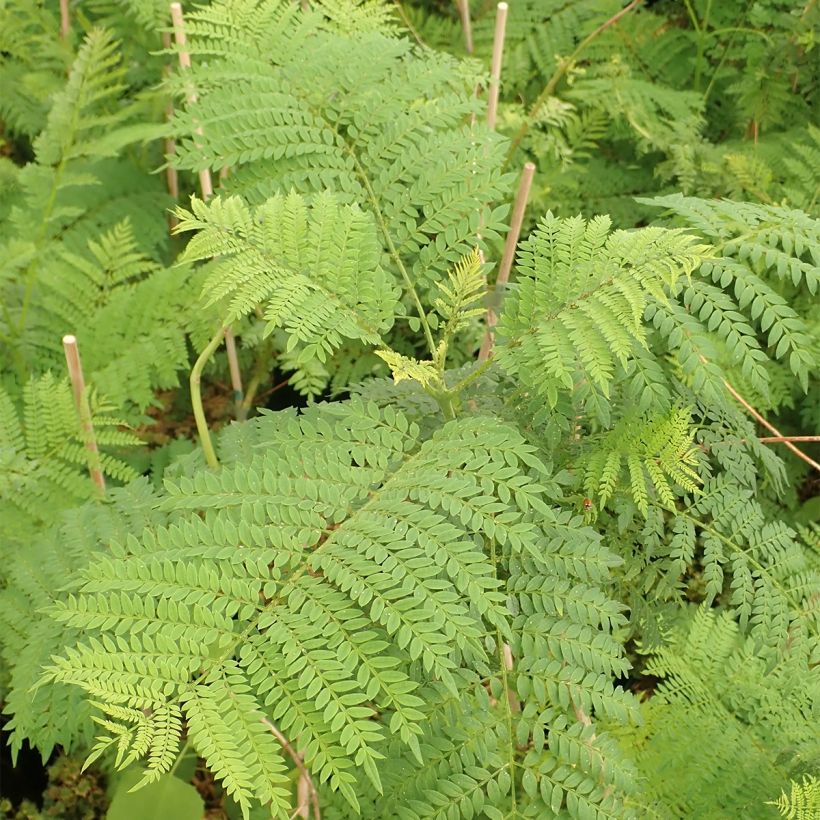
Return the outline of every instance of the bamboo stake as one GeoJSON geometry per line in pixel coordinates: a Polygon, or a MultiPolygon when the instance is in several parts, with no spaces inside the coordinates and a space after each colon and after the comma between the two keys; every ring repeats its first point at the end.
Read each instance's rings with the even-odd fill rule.
{"type": "Polygon", "coordinates": [[[468,54],[473,54],[474,48],[470,13],[469,0],[456,0],[457,5],[462,25],[465,49],[468,54]]]}
{"type": "Polygon", "coordinates": [[[61,17],[60,33],[61,39],[66,40],[70,31],[69,0],[60,0],[60,19],[61,17]]]}
{"type": "Polygon", "coordinates": [[[80,420],[88,456],[88,467],[91,479],[101,496],[105,494],[105,483],[96,438],[94,431],[92,416],[86,392],[84,379],[76,337],[70,334],[64,336],[62,340],[67,366],[75,403],[80,420]]]}
{"type": "MultiPolygon", "coordinates": [[[[172,164],[170,159],[176,152],[176,143],[174,137],[168,137],[165,141],[165,154],[168,159],[168,163],[166,169],[166,180],[168,191],[175,204],[178,202],[179,194],[178,173],[176,169],[172,164]]],[[[170,32],[162,32],[162,39],[163,48],[167,50],[171,48],[171,37],[170,32]]],[[[172,100],[170,100],[166,109],[166,116],[169,122],[173,119],[174,109],[174,105],[172,100]]],[[[172,231],[176,226],[178,221],[173,212],[169,216],[169,227],[172,231]]],[[[162,73],[167,76],[170,72],[170,66],[166,65],[162,73]]]]}
{"type": "MultiPolygon", "coordinates": [[[[527,203],[533,181],[535,166],[532,162],[527,162],[524,166],[514,206],[510,227],[506,237],[504,249],[496,282],[496,292],[499,293],[508,282],[520,234],[527,203]]],[[[479,354],[479,361],[485,361],[489,358],[494,340],[493,329],[497,321],[496,313],[492,307],[488,307],[486,320],[487,328],[479,354]]]]}
{"type": "MultiPolygon", "coordinates": [[[[180,2],[171,2],[170,9],[174,31],[174,37],[176,44],[180,49],[178,56],[180,67],[184,70],[191,70],[191,60],[189,52],[184,48],[187,44],[182,8],[180,2]]],[[[210,169],[206,168],[199,172],[200,189],[203,200],[207,201],[213,195],[213,187],[210,169]]],[[[189,105],[197,102],[197,93],[192,85],[188,94],[189,105]]],[[[195,130],[195,134],[199,135],[203,133],[200,126],[195,130]]]]}
{"type": "Polygon", "coordinates": [[[490,129],[494,129],[496,122],[504,41],[508,6],[507,2],[498,2],[492,55],[490,84],[489,88],[487,114],[487,124],[490,129]]]}
{"type": "MultiPolygon", "coordinates": [[[[225,341],[234,398],[237,410],[237,416],[241,418],[243,414],[243,389],[234,336],[230,327],[225,329],[225,341]]],[[[177,2],[171,2],[170,8],[174,31],[175,42],[180,49],[179,54],[180,69],[191,70],[191,60],[189,52],[185,48],[187,41],[184,25],[184,19],[181,4],[177,2]]],[[[207,201],[213,194],[213,185],[210,169],[206,168],[199,172],[200,190],[203,201],[207,201]]],[[[197,96],[195,89],[191,85],[188,95],[189,105],[197,102],[197,96]]],[[[199,135],[203,133],[202,128],[198,127],[194,133],[199,135]]]]}

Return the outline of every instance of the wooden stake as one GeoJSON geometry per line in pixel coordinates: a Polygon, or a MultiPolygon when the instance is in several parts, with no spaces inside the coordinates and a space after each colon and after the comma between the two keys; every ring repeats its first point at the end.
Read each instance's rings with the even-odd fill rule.
{"type": "Polygon", "coordinates": [[[60,0],[60,16],[61,20],[60,31],[60,35],[63,40],[67,39],[70,31],[69,0],[60,0]]]}
{"type": "MultiPolygon", "coordinates": [[[[166,181],[169,194],[176,204],[179,197],[178,172],[171,162],[170,158],[176,153],[176,145],[174,137],[170,137],[165,140],[165,154],[168,159],[168,163],[166,169],[166,181]]],[[[167,50],[171,48],[171,36],[169,32],[162,32],[162,39],[163,48],[167,50]]],[[[170,100],[166,109],[166,117],[169,122],[172,120],[174,112],[173,100],[170,100]]],[[[169,227],[172,232],[178,221],[175,215],[172,212],[169,216],[169,227]]],[[[163,72],[166,76],[170,73],[170,66],[166,65],[163,72]]]]}
{"type": "Polygon", "coordinates": [[[456,0],[457,5],[462,25],[465,48],[468,54],[473,54],[474,48],[469,4],[469,0],[456,0]]]}
{"type": "MultiPolygon", "coordinates": [[[[180,68],[188,71],[191,67],[190,53],[185,49],[187,42],[184,25],[184,19],[180,2],[174,2],[169,5],[174,29],[174,38],[177,45],[180,49],[178,56],[180,68]]],[[[213,195],[213,187],[210,169],[206,168],[199,172],[200,189],[203,200],[207,201],[213,195]]],[[[188,103],[193,104],[197,102],[197,96],[195,89],[191,85],[188,95],[188,103]]],[[[195,129],[195,134],[201,135],[203,133],[201,127],[195,129]]]]}
{"type": "Polygon", "coordinates": [[[491,74],[488,98],[487,117],[487,124],[490,129],[494,129],[496,122],[504,42],[508,6],[507,2],[498,2],[497,9],[491,67],[491,74]]]}
{"type": "MultiPolygon", "coordinates": [[[[225,333],[226,350],[228,359],[232,385],[237,412],[237,416],[241,418],[244,412],[243,405],[243,392],[241,376],[236,348],[235,340],[231,328],[226,328],[225,333]]],[[[181,4],[173,1],[170,6],[176,44],[180,47],[179,56],[180,69],[187,70],[191,69],[191,60],[189,52],[185,48],[187,41],[181,4]]],[[[200,189],[202,198],[206,203],[213,194],[213,187],[210,168],[199,172],[200,189]]],[[[196,90],[191,86],[188,95],[188,102],[192,104],[197,102],[196,90]]],[[[199,126],[194,133],[201,135],[203,130],[199,126]]]]}
{"type": "MultiPolygon", "coordinates": [[[[505,286],[508,282],[520,234],[527,203],[533,181],[535,166],[532,162],[527,162],[524,166],[514,206],[510,227],[506,237],[504,249],[496,282],[497,291],[505,286]]],[[[489,358],[494,341],[493,329],[497,321],[497,317],[494,310],[490,307],[487,312],[487,328],[479,355],[479,361],[484,361],[489,358]]]]}
{"type": "Polygon", "coordinates": [[[65,335],[62,339],[69,376],[71,382],[73,394],[85,441],[85,447],[88,453],[88,465],[90,476],[100,495],[105,493],[105,483],[93,425],[92,416],[86,392],[84,379],[76,337],[72,335],[65,335]]]}

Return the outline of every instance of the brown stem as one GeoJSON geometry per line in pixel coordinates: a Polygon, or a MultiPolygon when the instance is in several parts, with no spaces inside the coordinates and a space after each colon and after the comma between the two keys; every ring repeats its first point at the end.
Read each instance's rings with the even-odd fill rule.
{"type": "Polygon", "coordinates": [[[274,724],[266,718],[262,718],[262,723],[276,738],[291,758],[300,773],[300,784],[303,780],[307,785],[310,795],[314,818],[316,820],[321,820],[321,816],[318,798],[318,793],[301,756],[293,747],[288,740],[274,724]]]}
{"type": "Polygon", "coordinates": [[[758,439],[761,443],[777,443],[800,442],[820,442],[820,436],[773,436],[769,437],[762,437],[758,439]]]}
{"type": "Polygon", "coordinates": [[[93,424],[92,416],[86,391],[84,379],[76,337],[70,334],[64,336],[62,340],[68,370],[76,407],[81,424],[87,457],[89,473],[99,495],[103,496],[105,492],[105,482],[93,424]]]}
{"type": "Polygon", "coordinates": [[[508,6],[507,2],[499,2],[497,6],[497,12],[492,54],[490,83],[488,93],[487,116],[487,125],[492,131],[495,127],[500,86],[500,80],[508,6]]]}
{"type": "Polygon", "coordinates": [[[60,29],[60,36],[64,41],[68,37],[70,30],[69,0],[60,0],[59,6],[60,8],[60,16],[61,20],[60,29]]]}
{"type": "Polygon", "coordinates": [[[472,55],[474,50],[472,29],[469,4],[469,0],[456,0],[457,5],[462,25],[465,49],[468,54],[472,55]]]}
{"type": "MultiPolygon", "coordinates": [[[[740,395],[737,391],[728,381],[724,380],[724,384],[729,393],[746,409],[748,413],[773,434],[782,443],[798,457],[820,473],[820,465],[792,443],[789,437],[785,436],[740,395]]],[[[701,357],[702,361],[706,363],[705,359],[701,357]]]]}
{"type": "MultiPolygon", "coordinates": [[[[515,202],[510,228],[507,234],[503,253],[496,282],[496,288],[498,292],[508,281],[521,229],[536,166],[531,162],[527,162],[524,166],[515,202]]],[[[497,321],[495,311],[490,307],[487,312],[486,322],[488,327],[479,353],[479,361],[485,361],[489,358],[493,344],[493,329],[497,321]]]]}

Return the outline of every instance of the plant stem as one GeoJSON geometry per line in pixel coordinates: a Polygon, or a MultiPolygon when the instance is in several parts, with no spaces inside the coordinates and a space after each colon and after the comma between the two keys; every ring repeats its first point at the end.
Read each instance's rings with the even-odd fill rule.
{"type": "Polygon", "coordinates": [[[425,311],[417,292],[396,248],[386,222],[379,206],[378,201],[369,179],[353,151],[348,150],[356,165],[360,178],[365,186],[376,216],[379,226],[387,244],[389,252],[398,267],[406,288],[414,303],[422,326],[431,356],[435,355],[436,347],[425,311]]]}
{"type": "Polygon", "coordinates": [[[491,359],[486,359],[469,374],[454,386],[451,390],[453,394],[458,395],[470,384],[482,375],[492,366],[493,362],[491,359]]]}
{"type": "Polygon", "coordinates": [[[706,40],[709,35],[707,31],[708,27],[712,4],[712,0],[708,0],[703,19],[698,23],[696,16],[689,0],[685,0],[686,5],[694,28],[698,36],[696,57],[693,81],[694,91],[700,92],[701,81],[706,40]]]}
{"type": "Polygon", "coordinates": [[[93,424],[92,415],[86,390],[76,337],[72,335],[65,335],[62,340],[68,370],[76,407],[81,425],[87,457],[88,470],[97,494],[101,498],[105,496],[105,482],[93,424]]]}
{"type": "Polygon", "coordinates": [[[276,738],[291,758],[300,773],[300,780],[306,781],[309,791],[315,820],[320,820],[321,816],[317,790],[313,782],[309,772],[300,753],[296,751],[288,740],[276,726],[271,721],[266,718],[262,718],[261,722],[276,738]]]}
{"type": "Polygon", "coordinates": [[[176,772],[183,759],[186,757],[188,752],[191,747],[191,743],[189,738],[187,738],[181,749],[173,765],[169,771],[169,775],[173,776],[176,772]]]}
{"type": "Polygon", "coordinates": [[[531,108],[525,121],[513,139],[504,164],[504,170],[508,166],[515,152],[528,132],[536,115],[548,98],[552,96],[559,82],[578,58],[595,39],[608,28],[617,23],[620,19],[639,5],[643,0],[633,0],[628,5],[611,17],[597,28],[581,42],[569,58],[562,60],[531,108]]]}
{"type": "Polygon", "coordinates": [[[190,379],[191,402],[196,424],[206,461],[210,467],[217,468],[219,464],[212,442],[205,415],[201,395],[201,374],[205,364],[213,354],[221,342],[226,331],[224,326],[218,330],[198,357],[191,371],[190,379]]]}
{"type": "Polygon", "coordinates": [[[812,459],[796,446],[762,415],[740,395],[737,391],[728,381],[724,380],[724,385],[729,393],[762,425],[772,433],[781,442],[799,458],[808,464],[820,473],[820,464],[812,459]]]}

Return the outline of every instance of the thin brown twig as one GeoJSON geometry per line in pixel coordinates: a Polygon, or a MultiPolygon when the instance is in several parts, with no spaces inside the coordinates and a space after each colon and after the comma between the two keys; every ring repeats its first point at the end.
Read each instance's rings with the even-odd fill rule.
{"type": "Polygon", "coordinates": [[[274,724],[266,718],[262,718],[261,722],[276,738],[291,758],[297,768],[300,772],[300,777],[303,778],[308,785],[313,813],[315,820],[321,820],[321,815],[318,797],[318,792],[300,754],[296,751],[288,740],[274,724]]]}
{"type": "Polygon", "coordinates": [[[759,437],[759,442],[768,444],[773,443],[804,442],[820,442],[820,436],[773,436],[769,437],[759,437]]]}
{"type": "MultiPolygon", "coordinates": [[[[798,457],[820,473],[820,464],[814,460],[793,444],[789,437],[785,436],[763,416],[745,399],[738,392],[728,381],[724,380],[724,384],[729,393],[743,406],[746,411],[777,438],[781,444],[782,443],[798,457]]],[[[701,359],[705,364],[707,360],[701,356],[701,359]]]]}

